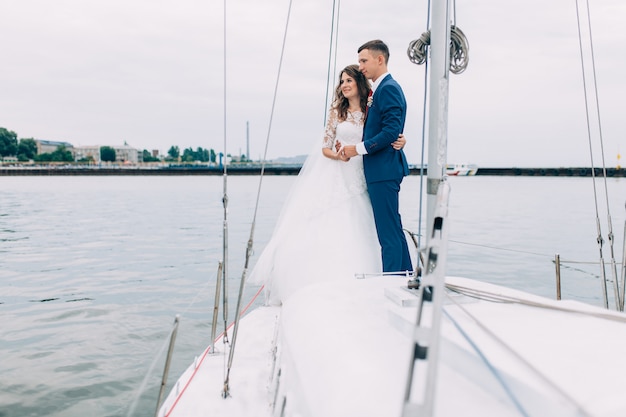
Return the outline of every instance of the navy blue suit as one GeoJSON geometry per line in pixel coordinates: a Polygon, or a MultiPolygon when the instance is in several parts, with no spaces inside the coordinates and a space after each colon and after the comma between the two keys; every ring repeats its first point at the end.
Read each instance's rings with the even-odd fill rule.
{"type": "Polygon", "coordinates": [[[406,101],[401,86],[388,74],[377,88],[372,98],[372,104],[368,109],[363,132],[363,141],[368,154],[363,156],[364,173],[373,210],[379,242],[381,244],[383,272],[412,271],[412,265],[406,239],[403,232],[399,208],[399,191],[403,177],[409,174],[409,168],[403,150],[394,150],[391,145],[403,131],[406,117],[406,101]]]}

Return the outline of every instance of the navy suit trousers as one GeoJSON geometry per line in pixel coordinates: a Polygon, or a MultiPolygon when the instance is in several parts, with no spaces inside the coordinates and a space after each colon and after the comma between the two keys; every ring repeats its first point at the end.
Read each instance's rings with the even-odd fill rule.
{"type": "Polygon", "coordinates": [[[378,238],[380,244],[382,248],[382,254],[383,272],[412,271],[412,264],[409,252],[406,238],[402,229],[401,217],[399,213],[399,193],[401,180],[390,180],[367,183],[368,190],[372,205],[378,238]]]}

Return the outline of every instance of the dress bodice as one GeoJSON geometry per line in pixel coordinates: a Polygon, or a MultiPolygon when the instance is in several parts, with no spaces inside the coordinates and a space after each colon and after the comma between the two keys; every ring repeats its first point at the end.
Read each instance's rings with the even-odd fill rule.
{"type": "MultiPolygon", "coordinates": [[[[337,202],[356,194],[366,193],[366,187],[365,178],[363,170],[363,160],[361,155],[357,155],[346,162],[340,161],[330,161],[337,173],[333,180],[333,186],[329,188],[333,203],[337,202]]],[[[329,114],[329,117],[324,134],[323,148],[335,149],[336,141],[344,145],[354,145],[362,141],[362,137],[364,120],[364,113],[359,111],[355,112],[348,112],[345,120],[340,122],[337,109],[332,109],[329,114]]]]}
{"type": "Polygon", "coordinates": [[[339,120],[337,109],[333,109],[330,113],[324,135],[324,141],[323,146],[327,148],[333,148],[336,140],[340,142],[344,145],[353,145],[362,141],[364,119],[364,115],[361,111],[347,113],[346,120],[342,121],[339,120]]]}

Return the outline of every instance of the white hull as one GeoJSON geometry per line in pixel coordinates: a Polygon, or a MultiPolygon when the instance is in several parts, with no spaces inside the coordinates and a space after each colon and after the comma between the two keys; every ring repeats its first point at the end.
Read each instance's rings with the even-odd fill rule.
{"type": "MultiPolygon", "coordinates": [[[[242,320],[230,379],[231,397],[222,399],[225,359],[223,352],[206,356],[196,368],[193,364],[183,375],[164,403],[159,416],[325,416],[401,416],[408,365],[412,359],[412,336],[416,316],[417,292],[406,291],[404,278],[378,277],[335,284],[313,285],[299,291],[281,307],[259,307],[242,320]]],[[[619,383],[626,369],[626,320],[623,315],[576,302],[550,300],[525,293],[467,279],[447,277],[448,287],[486,296],[494,301],[460,295],[449,290],[442,323],[440,362],[434,416],[526,415],[552,416],[561,415],[626,416],[626,402],[619,383]]]]}
{"type": "MultiPolygon", "coordinates": [[[[427,227],[423,282],[434,289],[432,302],[420,303],[419,292],[406,290],[406,277],[383,277],[338,280],[302,286],[279,307],[260,307],[241,321],[230,381],[230,398],[222,398],[226,361],[224,354],[207,355],[198,366],[191,366],[165,402],[159,415],[175,417],[213,416],[368,417],[422,415],[447,416],[574,416],[621,417],[626,415],[626,397],[620,384],[626,370],[626,316],[573,301],[556,301],[478,281],[448,276],[443,287],[447,249],[447,217],[448,187],[442,175],[475,175],[476,167],[465,163],[446,167],[450,40],[451,1],[430,2],[429,59],[427,227]],[[410,395],[404,395],[411,379],[410,395]],[[416,371],[408,375],[413,364],[416,371]]],[[[457,50],[454,55],[464,55],[467,51],[457,50]]]]}

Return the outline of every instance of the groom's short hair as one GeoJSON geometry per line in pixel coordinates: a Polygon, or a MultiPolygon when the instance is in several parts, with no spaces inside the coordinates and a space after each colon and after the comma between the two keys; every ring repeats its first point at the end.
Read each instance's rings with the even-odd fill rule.
{"type": "Polygon", "coordinates": [[[372,40],[367,42],[360,47],[357,52],[360,53],[361,51],[366,49],[372,52],[376,55],[378,54],[382,54],[385,60],[385,64],[387,64],[389,59],[389,50],[386,44],[381,40],[372,40]]]}

